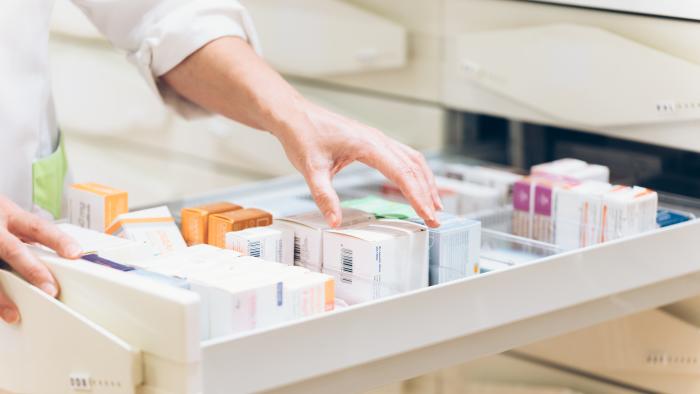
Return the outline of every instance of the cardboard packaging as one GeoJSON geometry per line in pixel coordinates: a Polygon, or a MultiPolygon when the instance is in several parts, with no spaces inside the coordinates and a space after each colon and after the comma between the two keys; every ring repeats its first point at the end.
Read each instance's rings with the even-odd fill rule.
{"type": "Polygon", "coordinates": [[[451,190],[459,196],[456,211],[444,211],[456,215],[464,215],[481,211],[495,209],[500,207],[504,204],[502,193],[496,189],[467,182],[459,181],[455,179],[438,176],[435,178],[438,187],[444,189],[451,190]]]}
{"type": "Polygon", "coordinates": [[[609,183],[589,181],[578,185],[558,189],[555,194],[554,210],[555,230],[555,243],[566,249],[572,249],[592,245],[600,242],[602,226],[603,209],[602,196],[614,188],[609,183]]]}
{"type": "Polygon", "coordinates": [[[285,217],[304,213],[316,210],[318,209],[314,201],[309,198],[281,196],[273,196],[275,197],[264,198],[262,199],[257,197],[248,199],[241,199],[240,203],[245,206],[253,206],[271,213],[275,219],[276,218],[285,217]]]}
{"type": "MultiPolygon", "coordinates": [[[[457,212],[459,209],[460,195],[451,189],[438,186],[437,190],[446,212],[457,212]]],[[[407,202],[399,187],[392,183],[384,183],[381,188],[381,193],[388,198],[400,201],[407,202]]],[[[410,206],[405,204],[403,205],[411,210],[409,211],[401,211],[406,213],[400,216],[383,216],[387,218],[406,219],[417,216],[410,206]]],[[[386,211],[394,211],[397,209],[392,206],[391,210],[383,209],[386,211]]],[[[362,209],[359,207],[352,207],[355,208],[362,209]]]]}
{"type": "Polygon", "coordinates": [[[151,271],[164,273],[164,274],[187,277],[182,273],[188,269],[195,269],[199,267],[208,266],[225,263],[228,264],[235,258],[241,256],[241,254],[232,250],[221,249],[207,244],[199,244],[170,253],[151,258],[138,261],[133,261],[130,265],[151,271]]]}
{"type": "Polygon", "coordinates": [[[531,175],[557,175],[559,176],[581,170],[586,168],[588,164],[582,160],[570,158],[564,158],[548,162],[539,164],[531,167],[531,175]]]}
{"type": "Polygon", "coordinates": [[[105,232],[115,219],[120,215],[128,212],[128,193],[124,191],[95,183],[83,183],[81,184],[75,184],[69,187],[66,193],[66,201],[67,217],[70,223],[80,227],[86,228],[100,232],[105,232]]]}
{"type": "Polygon", "coordinates": [[[667,209],[659,209],[657,212],[657,219],[656,219],[658,227],[662,227],[661,228],[689,221],[696,217],[692,213],[675,211],[667,209]]]}
{"type": "Polygon", "coordinates": [[[576,159],[566,158],[542,164],[536,165],[531,168],[531,175],[536,176],[557,177],[566,180],[583,182],[584,181],[590,181],[609,182],[610,174],[609,168],[601,165],[589,164],[584,161],[576,159]]]}
{"type": "Polygon", "coordinates": [[[512,230],[515,235],[529,238],[548,243],[553,243],[555,238],[554,231],[553,204],[555,192],[559,189],[573,187],[580,182],[556,177],[524,177],[513,186],[513,207],[512,230]]]}
{"type": "Polygon", "coordinates": [[[524,176],[504,170],[480,166],[473,166],[457,163],[445,164],[444,170],[447,177],[487,187],[498,190],[504,202],[512,195],[512,188],[515,183],[523,178],[524,176]]]}
{"type": "Polygon", "coordinates": [[[169,210],[166,206],[153,208],[119,215],[107,230],[107,233],[124,238],[145,244],[153,250],[155,254],[163,254],[183,249],[187,246],[169,210]]]}
{"type": "Polygon", "coordinates": [[[60,230],[72,237],[81,247],[82,254],[96,254],[106,259],[123,264],[130,265],[134,262],[153,258],[156,254],[153,249],[142,243],[80,227],[66,223],[58,224],[60,230]]]}
{"type": "Polygon", "coordinates": [[[203,274],[190,281],[192,290],[198,293],[202,299],[207,299],[209,322],[209,336],[213,338],[271,326],[284,321],[285,313],[283,296],[284,292],[282,281],[264,273],[253,273],[224,277],[217,273],[209,273],[208,277],[203,274]]]}
{"type": "Polygon", "coordinates": [[[170,286],[185,289],[190,289],[189,283],[183,279],[157,273],[147,271],[115,262],[95,254],[88,254],[81,257],[83,260],[91,262],[95,264],[142,277],[170,286]]]}
{"type": "Polygon", "coordinates": [[[599,242],[603,242],[642,233],[657,228],[658,194],[652,190],[637,186],[631,187],[623,187],[619,186],[602,195],[601,222],[601,228],[599,242]]]}
{"type": "Polygon", "coordinates": [[[218,202],[216,203],[208,204],[195,207],[182,208],[181,213],[181,221],[182,235],[188,245],[193,245],[206,243],[208,239],[208,230],[209,216],[213,214],[218,214],[232,211],[242,209],[242,206],[227,202],[218,202]]]}
{"type": "Polygon", "coordinates": [[[401,231],[409,238],[408,249],[398,251],[405,256],[396,258],[403,262],[403,266],[401,272],[403,276],[402,280],[402,284],[406,286],[404,291],[412,290],[429,286],[429,232],[427,226],[418,223],[401,220],[384,219],[374,222],[369,226],[375,228],[382,227],[401,231]]]}
{"type": "Polygon", "coordinates": [[[244,255],[260,258],[264,260],[276,262],[291,266],[294,266],[294,232],[290,227],[274,221],[272,225],[264,227],[255,227],[239,231],[226,233],[225,238],[225,248],[234,250],[244,255]]]}
{"type": "MultiPolygon", "coordinates": [[[[320,272],[323,264],[323,232],[329,228],[322,214],[317,211],[307,213],[288,217],[277,220],[290,227],[294,232],[294,265],[301,266],[307,268],[312,271],[320,272]]],[[[346,227],[368,222],[375,220],[372,214],[359,210],[347,208],[342,208],[342,222],[341,226],[346,227]]]]}
{"type": "Polygon", "coordinates": [[[265,211],[254,208],[247,208],[218,214],[214,214],[209,217],[208,244],[222,248],[225,248],[225,236],[227,232],[238,231],[253,227],[267,226],[272,224],[272,215],[265,211]]]}
{"type": "Polygon", "coordinates": [[[323,272],[335,277],[337,296],[350,305],[428,286],[428,236],[426,227],[415,223],[381,220],[376,222],[344,229],[328,230],[323,236],[323,253],[324,259],[323,272]]]}
{"type": "MultiPolygon", "coordinates": [[[[440,228],[429,228],[429,253],[430,275],[430,285],[440,284],[478,274],[480,269],[479,262],[481,247],[481,222],[448,215],[441,215],[439,218],[442,224],[440,228]]],[[[413,219],[416,223],[424,224],[423,219],[413,219]]]]}
{"type": "Polygon", "coordinates": [[[321,313],[334,310],[335,304],[335,279],[331,276],[314,272],[306,271],[308,272],[290,272],[284,273],[282,278],[284,285],[284,298],[288,308],[286,320],[308,317],[321,313]]]}

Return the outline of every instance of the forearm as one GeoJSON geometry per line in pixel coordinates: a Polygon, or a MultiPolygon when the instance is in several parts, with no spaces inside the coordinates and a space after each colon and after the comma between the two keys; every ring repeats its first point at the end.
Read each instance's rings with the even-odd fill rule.
{"type": "Polygon", "coordinates": [[[270,132],[280,140],[291,163],[304,175],[314,199],[330,224],[337,227],[342,221],[340,202],[331,182],[334,175],[350,163],[358,161],[377,169],[399,186],[418,214],[431,226],[438,226],[434,212],[441,207],[433,176],[424,159],[417,151],[387,137],[378,130],[326,110],[307,101],[277,73],[264,62],[244,40],[237,38],[221,38],[204,46],[162,77],[163,81],[189,100],[207,109],[253,127],[270,132]]]}
{"type": "Polygon", "coordinates": [[[162,79],[184,97],[208,110],[215,112],[252,127],[270,132],[280,138],[286,133],[304,128],[305,124],[309,122],[306,112],[307,106],[305,100],[280,75],[264,62],[244,40],[234,37],[225,37],[213,41],[200,49],[162,77],[162,79]]]}

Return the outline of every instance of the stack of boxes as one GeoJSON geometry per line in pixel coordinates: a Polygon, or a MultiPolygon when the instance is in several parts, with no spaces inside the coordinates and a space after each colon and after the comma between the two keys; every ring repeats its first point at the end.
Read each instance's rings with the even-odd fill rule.
{"type": "Polygon", "coordinates": [[[656,192],[642,187],[615,186],[602,182],[588,181],[576,186],[562,190],[557,193],[555,216],[556,224],[555,243],[566,249],[584,247],[653,230],[657,227],[656,221],[658,205],[658,196],[656,192]]]}
{"type": "Polygon", "coordinates": [[[557,245],[567,249],[583,247],[619,238],[636,234],[656,228],[656,219],[658,204],[658,195],[651,190],[639,187],[617,186],[609,184],[609,168],[599,165],[592,165],[580,160],[572,159],[563,159],[539,165],[533,167],[531,176],[522,179],[515,184],[513,190],[513,234],[557,245]]]}
{"type": "Polygon", "coordinates": [[[210,245],[200,244],[175,253],[141,261],[133,261],[129,264],[140,270],[186,281],[190,289],[201,296],[200,329],[203,339],[224,336],[267,327],[284,322],[333,310],[335,302],[335,285],[332,277],[297,267],[289,266],[248,256],[242,256],[237,252],[218,248],[210,245]]]}
{"type": "MultiPolygon", "coordinates": [[[[294,234],[293,254],[294,258],[294,264],[316,272],[321,272],[323,267],[323,235],[325,231],[330,229],[323,215],[317,211],[291,216],[284,218],[278,220],[292,230],[294,234]]],[[[373,215],[356,209],[342,208],[342,227],[346,227],[369,222],[375,220],[373,215]]]]}
{"type": "Polygon", "coordinates": [[[71,224],[98,232],[104,232],[124,238],[138,243],[152,255],[156,255],[176,251],[185,248],[186,244],[168,208],[164,206],[139,211],[129,212],[128,207],[128,192],[95,183],[73,184],[66,193],[66,211],[68,220],[71,224]]]}
{"type": "Polygon", "coordinates": [[[239,205],[227,202],[217,202],[195,207],[182,208],[181,212],[181,223],[182,235],[189,246],[194,245],[208,243],[209,216],[237,210],[244,208],[239,205]]]}
{"type": "Polygon", "coordinates": [[[451,163],[444,166],[445,175],[449,178],[455,179],[464,182],[468,182],[497,190],[503,203],[505,203],[510,198],[514,184],[524,177],[512,172],[489,167],[451,163]]]}

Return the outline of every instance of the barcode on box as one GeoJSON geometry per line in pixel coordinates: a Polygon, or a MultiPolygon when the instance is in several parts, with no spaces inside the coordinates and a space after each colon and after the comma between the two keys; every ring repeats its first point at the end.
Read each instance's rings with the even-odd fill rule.
{"type": "Polygon", "coordinates": [[[294,261],[295,265],[300,265],[301,261],[301,254],[300,237],[295,236],[294,239],[294,261]]]}
{"type": "Polygon", "coordinates": [[[248,244],[248,252],[249,256],[260,258],[261,256],[261,243],[260,239],[255,241],[249,241],[248,244]]]}
{"type": "Polygon", "coordinates": [[[341,276],[341,281],[345,283],[352,284],[353,270],[353,251],[349,249],[345,248],[341,248],[341,263],[342,267],[341,276]]]}

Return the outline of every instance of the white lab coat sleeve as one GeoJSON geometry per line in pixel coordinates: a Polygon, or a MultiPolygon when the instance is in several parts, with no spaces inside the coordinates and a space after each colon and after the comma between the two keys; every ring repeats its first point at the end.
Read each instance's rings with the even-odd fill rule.
{"type": "Polygon", "coordinates": [[[166,84],[160,82],[159,77],[171,70],[192,53],[213,40],[226,36],[237,36],[245,39],[260,53],[259,45],[251,18],[243,6],[237,0],[72,0],[116,47],[126,51],[129,59],[135,64],[150,86],[162,97],[163,101],[185,117],[190,117],[207,114],[207,111],[178,94],[166,84]]]}

